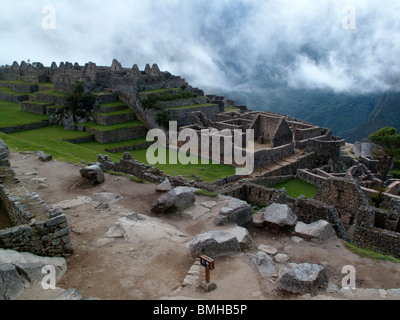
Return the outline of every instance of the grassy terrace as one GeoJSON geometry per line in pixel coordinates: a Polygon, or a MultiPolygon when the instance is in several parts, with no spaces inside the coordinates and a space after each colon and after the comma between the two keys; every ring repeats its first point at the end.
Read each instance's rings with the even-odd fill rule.
{"type": "Polygon", "coordinates": [[[214,106],[214,104],[200,104],[196,105],[193,105],[178,107],[165,109],[168,110],[183,110],[188,109],[201,107],[205,107],[214,106]]]}
{"type": "Polygon", "coordinates": [[[318,192],[319,188],[312,185],[299,179],[293,179],[286,182],[275,185],[270,188],[279,189],[285,188],[289,197],[297,198],[302,195],[306,196],[308,199],[312,199],[315,195],[318,192]]]}
{"type": "Polygon", "coordinates": [[[63,97],[67,97],[68,94],[66,93],[61,92],[54,90],[48,90],[44,91],[40,91],[37,93],[50,95],[54,96],[63,97]]]}
{"type": "Polygon", "coordinates": [[[11,102],[3,101],[0,100],[0,128],[12,127],[15,126],[41,122],[43,120],[47,120],[49,116],[44,116],[35,114],[28,112],[22,111],[20,104],[11,102]]]}
{"type": "Polygon", "coordinates": [[[99,104],[99,107],[102,108],[107,108],[120,107],[124,107],[127,105],[123,102],[121,101],[117,101],[112,103],[107,103],[99,104]]]}
{"type": "Polygon", "coordinates": [[[94,115],[105,116],[113,116],[118,115],[131,114],[134,112],[129,109],[126,109],[122,110],[113,112],[101,113],[99,112],[95,112],[91,113],[94,115]]]}
{"type": "Polygon", "coordinates": [[[177,88],[174,88],[170,89],[164,89],[152,90],[138,92],[141,94],[148,95],[156,94],[155,95],[167,93],[171,91],[180,91],[183,89],[177,88]]]}
{"type": "Polygon", "coordinates": [[[27,93],[22,92],[18,92],[14,91],[11,87],[0,87],[0,91],[5,93],[17,96],[27,95],[31,97],[34,97],[34,93],[25,92],[27,93]]]}
{"type": "MultiPolygon", "coordinates": [[[[85,126],[91,129],[92,129],[105,132],[115,130],[128,128],[135,127],[141,127],[145,125],[141,122],[136,120],[134,121],[132,121],[120,124],[107,126],[102,125],[95,123],[91,123],[85,124],[85,126]]],[[[109,114],[104,114],[107,115],[111,115],[109,114]]]]}

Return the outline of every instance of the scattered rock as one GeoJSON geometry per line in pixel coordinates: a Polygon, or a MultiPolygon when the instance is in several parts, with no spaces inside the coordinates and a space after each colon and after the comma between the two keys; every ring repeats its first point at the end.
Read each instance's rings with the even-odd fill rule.
{"type": "Polygon", "coordinates": [[[52,156],[51,154],[47,154],[43,152],[40,152],[39,155],[39,160],[43,162],[47,162],[52,160],[52,156]]]}
{"type": "Polygon", "coordinates": [[[308,225],[302,222],[298,222],[295,228],[295,234],[306,239],[318,239],[324,241],[336,237],[336,233],[331,224],[324,220],[320,220],[308,225]]]}
{"type": "Polygon", "coordinates": [[[328,283],[328,278],[324,267],[319,265],[313,264],[304,263],[296,266],[291,269],[284,269],[280,272],[279,277],[277,283],[278,288],[292,293],[299,293],[303,294],[310,293],[311,295],[315,295],[319,289],[326,287],[328,283]]]}
{"type": "Polygon", "coordinates": [[[80,172],[81,176],[89,181],[94,184],[99,184],[104,182],[105,180],[104,174],[100,167],[96,165],[92,165],[94,166],[90,166],[80,169],[80,172]]]}
{"type": "Polygon", "coordinates": [[[253,214],[251,205],[244,201],[235,198],[231,198],[228,204],[220,210],[219,214],[214,223],[217,225],[221,225],[236,224],[240,226],[243,226],[249,223],[253,222],[253,214]]]}
{"type": "Polygon", "coordinates": [[[240,244],[236,236],[228,232],[224,231],[211,231],[201,234],[197,235],[194,239],[190,244],[189,249],[193,258],[196,258],[204,254],[213,258],[223,256],[233,255],[241,253],[241,249],[240,244]]]}
{"type": "Polygon", "coordinates": [[[166,178],[165,181],[158,186],[156,187],[156,191],[159,192],[168,192],[172,190],[172,187],[170,182],[168,178],[166,178]]]}
{"type": "Polygon", "coordinates": [[[276,274],[276,266],[274,262],[270,256],[266,253],[262,251],[260,251],[256,254],[245,254],[244,257],[249,263],[256,267],[263,278],[266,279],[270,278],[274,275],[276,274]]]}
{"type": "Polygon", "coordinates": [[[194,188],[184,187],[178,187],[174,189],[163,195],[151,205],[151,211],[154,213],[174,213],[182,211],[192,206],[195,202],[196,198],[193,192],[194,188]]]}
{"type": "Polygon", "coordinates": [[[110,204],[115,203],[123,199],[123,197],[117,194],[105,192],[101,193],[100,193],[92,195],[91,200],[100,203],[108,203],[110,204]]]}
{"type": "Polygon", "coordinates": [[[278,229],[289,229],[295,226],[297,221],[297,216],[294,214],[289,206],[285,204],[279,204],[275,203],[262,210],[262,217],[263,221],[267,228],[278,229]]]}
{"type": "Polygon", "coordinates": [[[271,256],[277,255],[278,251],[276,248],[265,245],[259,245],[258,248],[258,250],[262,251],[266,253],[271,256]]]}
{"type": "Polygon", "coordinates": [[[284,254],[278,254],[274,256],[275,261],[278,263],[282,264],[286,264],[290,262],[290,260],[289,256],[288,256],[284,254]]]}

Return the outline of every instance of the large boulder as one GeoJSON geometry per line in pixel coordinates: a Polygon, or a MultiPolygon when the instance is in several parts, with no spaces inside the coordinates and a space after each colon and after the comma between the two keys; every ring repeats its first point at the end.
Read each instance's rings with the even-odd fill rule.
{"type": "Polygon", "coordinates": [[[86,179],[92,183],[95,184],[99,184],[104,182],[105,180],[104,174],[102,170],[99,166],[95,165],[91,165],[93,166],[90,166],[80,169],[80,173],[82,177],[82,178],[86,179]]]}
{"type": "Polygon", "coordinates": [[[224,231],[211,231],[201,234],[197,235],[194,240],[190,244],[189,249],[193,258],[196,258],[204,254],[213,258],[223,256],[233,255],[241,253],[241,249],[240,244],[238,240],[234,234],[224,231]]]}
{"type": "Polygon", "coordinates": [[[251,205],[244,201],[235,198],[231,198],[227,205],[221,209],[217,217],[214,222],[217,225],[221,225],[236,224],[240,226],[243,226],[252,222],[253,222],[253,214],[251,205]]]}
{"type": "Polygon", "coordinates": [[[239,243],[242,251],[243,250],[248,249],[252,249],[254,246],[254,242],[248,230],[245,228],[237,226],[233,228],[225,230],[225,232],[227,232],[235,236],[239,243]]]}
{"type": "Polygon", "coordinates": [[[280,204],[274,203],[266,208],[262,210],[262,219],[267,228],[278,229],[289,229],[295,226],[297,221],[297,216],[294,214],[289,206],[285,204],[280,204]]]}
{"type": "Polygon", "coordinates": [[[102,247],[118,240],[123,239],[127,242],[132,243],[138,243],[171,242],[181,243],[187,241],[186,235],[185,235],[173,226],[159,219],[135,213],[131,213],[128,215],[121,218],[106,232],[102,238],[98,239],[95,243],[95,246],[102,247]]]}
{"type": "Polygon", "coordinates": [[[173,213],[182,211],[192,206],[195,202],[196,198],[193,192],[193,188],[187,187],[178,187],[174,189],[163,195],[152,204],[151,209],[152,213],[173,213]]]}
{"type": "Polygon", "coordinates": [[[327,286],[328,282],[328,278],[324,267],[319,265],[305,263],[297,265],[290,270],[285,268],[280,270],[279,277],[277,281],[277,286],[279,289],[293,293],[308,294],[315,295],[319,290],[327,286]]]}
{"type": "Polygon", "coordinates": [[[306,239],[318,239],[324,241],[336,237],[336,232],[331,224],[324,220],[320,220],[310,224],[306,224],[302,222],[298,222],[295,228],[295,234],[306,239]]]}

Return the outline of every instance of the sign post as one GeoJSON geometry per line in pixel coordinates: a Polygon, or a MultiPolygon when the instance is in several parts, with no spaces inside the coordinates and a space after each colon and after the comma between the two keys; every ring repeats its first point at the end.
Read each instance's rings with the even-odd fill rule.
{"type": "Polygon", "coordinates": [[[200,263],[205,269],[205,282],[200,283],[200,286],[208,292],[216,289],[217,287],[216,283],[211,283],[211,271],[215,270],[215,260],[207,256],[201,256],[200,259],[200,263]]]}

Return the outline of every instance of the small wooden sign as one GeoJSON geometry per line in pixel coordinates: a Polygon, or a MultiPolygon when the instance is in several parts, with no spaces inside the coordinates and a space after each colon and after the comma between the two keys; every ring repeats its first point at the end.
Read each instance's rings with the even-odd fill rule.
{"type": "Polygon", "coordinates": [[[214,270],[215,270],[215,260],[207,256],[201,256],[200,258],[200,262],[202,266],[206,268],[206,269],[211,271],[214,270]]]}

